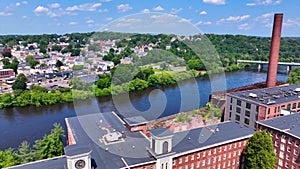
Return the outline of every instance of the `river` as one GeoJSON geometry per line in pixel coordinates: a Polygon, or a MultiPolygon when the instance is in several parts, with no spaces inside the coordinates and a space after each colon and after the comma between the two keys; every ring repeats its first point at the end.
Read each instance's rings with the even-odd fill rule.
{"type": "MultiPolygon", "coordinates": [[[[53,127],[53,123],[57,122],[62,124],[63,128],[65,128],[64,118],[76,116],[76,112],[79,114],[95,112],[105,112],[113,110],[118,111],[130,116],[143,112],[144,113],[154,112],[158,113],[156,117],[161,117],[173,114],[178,112],[192,109],[200,106],[204,106],[208,100],[211,91],[215,91],[222,88],[229,89],[265,81],[266,77],[266,72],[242,71],[237,72],[227,72],[225,77],[220,75],[211,76],[210,78],[206,77],[200,78],[196,80],[188,80],[178,83],[179,85],[170,86],[159,90],[148,89],[141,92],[136,92],[129,95],[130,99],[126,98],[126,95],[116,98],[107,97],[105,98],[94,98],[89,100],[77,101],[74,103],[66,103],[47,106],[35,107],[33,106],[8,108],[0,110],[0,126],[1,130],[0,149],[5,149],[10,147],[17,148],[23,140],[26,140],[33,144],[34,140],[40,139],[46,134],[48,134],[53,127]]],[[[287,74],[277,74],[277,80],[286,81],[287,77],[287,74]]],[[[63,141],[66,142],[66,137],[63,141]]]]}

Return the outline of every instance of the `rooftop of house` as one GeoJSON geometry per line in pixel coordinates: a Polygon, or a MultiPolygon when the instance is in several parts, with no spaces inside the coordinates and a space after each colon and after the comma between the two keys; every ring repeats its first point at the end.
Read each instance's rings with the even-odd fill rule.
{"type": "Polygon", "coordinates": [[[227,94],[229,96],[237,97],[261,104],[266,105],[279,104],[300,100],[300,84],[296,84],[298,85],[293,85],[279,86],[272,88],[268,88],[252,90],[238,92],[227,94]]]}
{"type": "Polygon", "coordinates": [[[261,124],[265,126],[271,127],[284,132],[290,135],[292,135],[299,138],[300,140],[300,113],[295,113],[293,114],[287,115],[285,116],[277,117],[270,119],[264,120],[257,123],[260,124],[261,124]]]}

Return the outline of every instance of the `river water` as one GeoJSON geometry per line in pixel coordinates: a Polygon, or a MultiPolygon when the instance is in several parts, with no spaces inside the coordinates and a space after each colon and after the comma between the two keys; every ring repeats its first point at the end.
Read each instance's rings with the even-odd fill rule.
{"type": "MultiPolygon", "coordinates": [[[[65,128],[64,118],[76,116],[78,114],[101,112],[106,112],[114,110],[126,116],[132,116],[141,114],[145,115],[144,117],[149,119],[153,118],[150,112],[156,112],[155,117],[161,117],[173,114],[182,111],[190,110],[206,104],[212,91],[216,91],[224,89],[230,89],[255,83],[265,81],[266,77],[266,72],[242,71],[230,72],[224,76],[220,75],[215,75],[210,77],[205,77],[194,80],[188,80],[180,82],[176,85],[158,89],[148,89],[140,92],[136,92],[128,95],[128,97],[125,95],[118,97],[95,98],[83,101],[77,101],[73,103],[66,103],[47,106],[35,107],[34,106],[22,107],[8,108],[0,110],[0,132],[1,136],[0,143],[0,149],[5,149],[10,147],[17,148],[23,140],[26,140],[33,144],[34,140],[40,139],[46,134],[48,134],[53,127],[53,123],[58,122],[65,128]]],[[[278,74],[277,79],[285,82],[287,78],[287,74],[278,74]]],[[[66,142],[66,137],[63,141],[66,142]]]]}

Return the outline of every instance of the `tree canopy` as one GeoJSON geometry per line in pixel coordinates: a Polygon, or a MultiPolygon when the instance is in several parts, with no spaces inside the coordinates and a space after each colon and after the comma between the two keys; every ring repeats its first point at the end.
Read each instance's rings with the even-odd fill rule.
{"type": "Polygon", "coordinates": [[[15,81],[12,86],[13,90],[18,90],[18,89],[22,90],[26,90],[27,84],[26,85],[27,80],[26,76],[22,73],[18,75],[15,81]]]}
{"type": "Polygon", "coordinates": [[[274,169],[277,161],[277,158],[274,151],[274,146],[270,134],[265,131],[260,131],[262,132],[256,132],[249,140],[246,146],[245,153],[244,152],[245,158],[245,168],[258,169],[274,169]]]}
{"type": "Polygon", "coordinates": [[[300,68],[296,68],[291,71],[287,80],[287,83],[292,84],[299,84],[300,82],[300,68]]]}

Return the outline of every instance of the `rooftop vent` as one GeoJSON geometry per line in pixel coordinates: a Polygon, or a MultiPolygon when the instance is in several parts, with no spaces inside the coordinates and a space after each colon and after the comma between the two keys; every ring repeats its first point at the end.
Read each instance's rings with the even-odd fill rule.
{"type": "Polygon", "coordinates": [[[293,91],[300,92],[300,88],[295,88],[295,90],[293,91]]]}
{"type": "Polygon", "coordinates": [[[249,93],[249,97],[251,97],[256,98],[257,96],[257,94],[251,93],[249,93]]]}
{"type": "Polygon", "coordinates": [[[275,101],[269,100],[267,103],[267,105],[275,104],[277,102],[275,101]]]}

